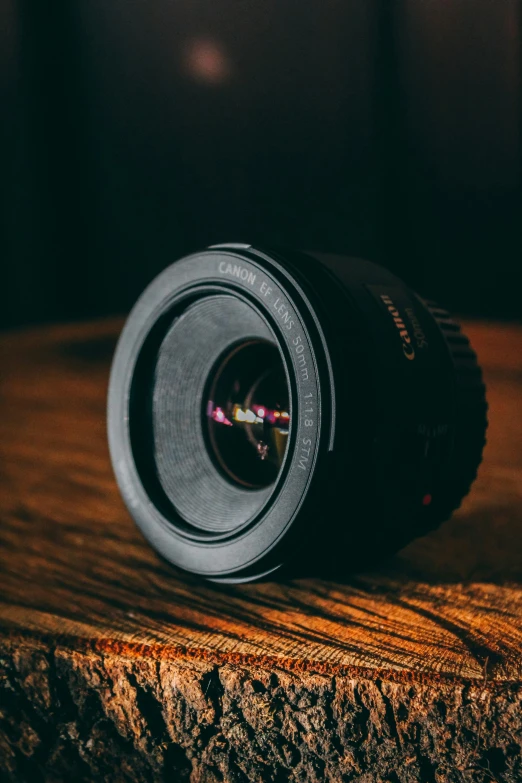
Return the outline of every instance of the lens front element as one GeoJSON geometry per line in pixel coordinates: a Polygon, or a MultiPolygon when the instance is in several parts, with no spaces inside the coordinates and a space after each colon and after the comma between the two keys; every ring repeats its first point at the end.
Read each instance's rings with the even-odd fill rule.
{"type": "Polygon", "coordinates": [[[263,341],[252,341],[236,346],[225,355],[211,374],[208,398],[204,407],[204,414],[208,428],[209,445],[218,465],[229,479],[244,487],[259,488],[268,486],[275,481],[282,465],[287,444],[290,420],[288,388],[284,368],[279,351],[274,344],[263,341]]]}

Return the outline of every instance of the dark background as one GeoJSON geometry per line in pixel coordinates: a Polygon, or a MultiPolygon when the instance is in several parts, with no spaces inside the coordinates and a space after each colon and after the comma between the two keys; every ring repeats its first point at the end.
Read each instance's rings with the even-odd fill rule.
{"type": "Polygon", "coordinates": [[[0,86],[2,93],[2,297],[1,326],[125,312],[147,282],[178,255],[217,241],[260,241],[362,255],[384,263],[425,294],[464,314],[510,319],[522,316],[521,191],[521,8],[515,0],[139,0],[0,0],[0,86]]]}

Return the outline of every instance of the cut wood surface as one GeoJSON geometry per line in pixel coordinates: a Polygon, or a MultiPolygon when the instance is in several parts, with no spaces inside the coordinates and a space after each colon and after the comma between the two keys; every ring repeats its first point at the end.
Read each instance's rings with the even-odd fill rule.
{"type": "Polygon", "coordinates": [[[4,334],[0,346],[0,770],[11,780],[62,780],[323,781],[399,781],[522,780],[522,327],[468,322],[466,329],[484,367],[490,407],[488,441],[478,480],[460,510],[442,528],[411,544],[377,572],[354,575],[344,584],[317,579],[222,588],[210,586],[175,570],[156,555],[133,524],[119,496],[110,467],[105,432],[106,389],[110,362],[120,322],[103,322],[4,334]]]}

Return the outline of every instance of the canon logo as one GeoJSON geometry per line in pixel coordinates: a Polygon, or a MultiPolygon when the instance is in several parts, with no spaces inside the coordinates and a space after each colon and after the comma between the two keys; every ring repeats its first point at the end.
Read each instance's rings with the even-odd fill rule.
{"type": "Polygon", "coordinates": [[[415,352],[410,335],[398,311],[391,298],[387,295],[382,294],[380,297],[393,319],[402,341],[402,349],[405,356],[408,360],[413,360],[415,357],[415,352]]]}
{"type": "Polygon", "coordinates": [[[256,279],[256,275],[244,267],[238,264],[227,263],[222,260],[219,264],[219,273],[234,276],[247,283],[253,286],[256,279]]]}

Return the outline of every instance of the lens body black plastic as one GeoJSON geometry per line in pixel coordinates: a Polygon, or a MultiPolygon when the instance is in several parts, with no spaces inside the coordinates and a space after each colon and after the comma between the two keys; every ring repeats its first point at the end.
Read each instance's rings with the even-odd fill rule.
{"type": "Polygon", "coordinates": [[[263,250],[246,245],[220,245],[177,261],[151,283],[129,316],[116,350],[110,381],[108,415],[109,444],[115,474],[126,505],[147,539],[166,559],[180,567],[216,581],[242,582],[272,574],[297,576],[315,574],[337,577],[371,563],[439,524],[459,505],[475,477],[485,440],[486,404],[481,372],[469,342],[443,309],[422,300],[389,271],[367,261],[300,252],[263,250]]]}

